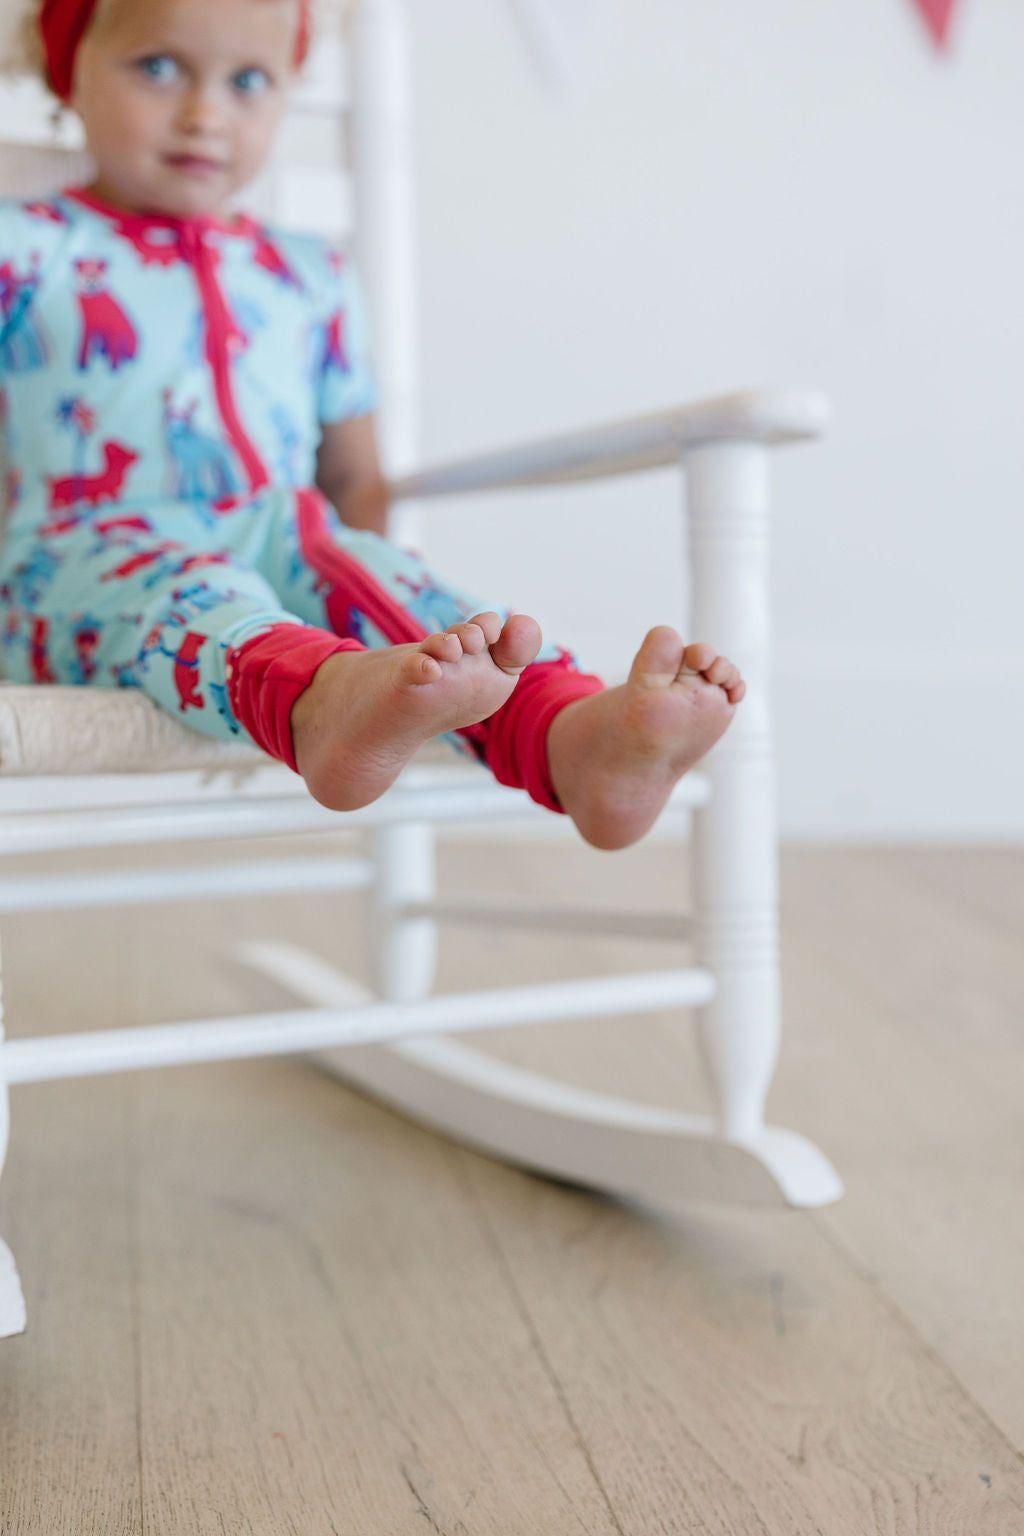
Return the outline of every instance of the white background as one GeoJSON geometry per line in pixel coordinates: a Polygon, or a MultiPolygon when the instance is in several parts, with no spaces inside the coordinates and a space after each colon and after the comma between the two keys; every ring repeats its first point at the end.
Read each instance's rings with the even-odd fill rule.
{"type": "MultiPolygon", "coordinates": [[[[937,55],[909,0],[625,0],[593,84],[573,103],[546,93],[500,0],[410,0],[415,37],[423,313],[424,449],[429,460],[758,383],[820,386],[833,400],[835,426],[823,444],[784,450],[776,456],[775,678],[783,833],[828,839],[983,839],[1024,836],[1024,496],[1022,408],[1024,237],[1024,9],[1017,0],[961,0],[948,56],[937,55]]],[[[649,623],[686,621],[677,479],[661,473],[599,489],[453,503],[430,514],[429,547],[437,567],[493,599],[535,612],[553,637],[575,646],[587,664],[617,676],[649,623]]]]}

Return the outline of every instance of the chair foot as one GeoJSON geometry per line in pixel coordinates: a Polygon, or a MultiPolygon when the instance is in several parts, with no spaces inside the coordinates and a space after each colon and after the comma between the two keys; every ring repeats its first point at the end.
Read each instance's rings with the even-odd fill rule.
{"type": "Polygon", "coordinates": [[[765,1126],[758,1136],[744,1146],[769,1174],[786,1205],[796,1208],[814,1208],[834,1203],[844,1195],[844,1187],[836,1170],[817,1146],[799,1133],[780,1127],[765,1126]]]}
{"type": "Polygon", "coordinates": [[[18,1274],[13,1256],[6,1244],[0,1241],[0,1339],[23,1333],[26,1328],[26,1308],[18,1274]]]}
{"type": "MultiPolygon", "coordinates": [[[[821,1152],[798,1134],[771,1126],[743,1142],[725,1139],[712,1118],[653,1107],[581,1089],[502,1062],[444,1036],[420,1037],[385,1046],[359,1046],[316,1052],[312,1058],[318,1065],[432,1128],[502,1160],[567,1182],[642,1201],[704,1200],[753,1205],[811,1207],[830,1203],[842,1195],[841,1181],[821,1152]]],[[[372,999],[364,989],[314,955],[288,944],[249,944],[238,951],[239,958],[315,1007],[359,1006],[372,999]]]]}

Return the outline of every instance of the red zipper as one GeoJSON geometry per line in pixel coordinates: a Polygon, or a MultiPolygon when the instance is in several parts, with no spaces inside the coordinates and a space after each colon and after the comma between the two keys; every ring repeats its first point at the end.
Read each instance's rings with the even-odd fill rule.
{"type": "Polygon", "coordinates": [[[205,316],[205,354],[213,375],[217,404],[228,436],[245,469],[251,493],[255,493],[269,485],[270,479],[267,469],[243,425],[234,400],[231,378],[231,355],[239,350],[245,339],[237,326],[225,300],[216,276],[217,255],[204,241],[203,233],[186,224],[181,232],[184,251],[195,273],[205,316]]]}

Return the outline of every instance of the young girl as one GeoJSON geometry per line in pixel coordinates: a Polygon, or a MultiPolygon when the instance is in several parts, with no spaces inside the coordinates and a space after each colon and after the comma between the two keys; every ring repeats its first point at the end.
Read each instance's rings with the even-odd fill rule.
{"type": "Polygon", "coordinates": [[[723,734],[745,689],[736,667],[705,643],[687,644],[665,625],[648,632],[624,686],[606,690],[562,649],[541,650],[539,626],[528,616],[501,614],[437,582],[416,556],[385,541],[387,490],[377,460],[365,315],[352,267],[322,241],[268,229],[228,211],[233,197],[263,166],[309,40],[308,0],[43,0],[36,22],[48,84],[81,116],[97,174],[91,184],[42,201],[0,204],[0,415],[7,468],[7,532],[0,562],[0,616],[6,676],[17,680],[139,687],[182,722],[216,737],[241,734],[300,773],[318,801],[344,811],[379,797],[426,739],[449,732],[500,779],[570,817],[595,847],[623,848],[651,827],[676,782],[723,734]]]}

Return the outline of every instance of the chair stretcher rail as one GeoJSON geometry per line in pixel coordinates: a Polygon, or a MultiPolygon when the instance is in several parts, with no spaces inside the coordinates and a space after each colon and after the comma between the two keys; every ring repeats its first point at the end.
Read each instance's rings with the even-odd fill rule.
{"type": "MultiPolygon", "coordinates": [[[[504,821],[514,819],[550,820],[550,814],[520,791],[496,786],[481,775],[480,783],[393,790],[369,806],[352,812],[331,812],[308,797],[299,799],[245,800],[234,804],[139,806],[85,812],[51,813],[43,823],[26,813],[0,818],[0,855],[44,852],[62,849],[289,834],[320,829],[342,831],[417,822],[432,824],[504,821]]],[[[674,806],[695,807],[706,803],[710,792],[707,778],[692,772],[677,785],[671,800],[674,806]]]]}
{"type": "Polygon", "coordinates": [[[415,1004],[380,1003],[348,1009],[308,1009],[11,1041],[0,1046],[0,1080],[12,1085],[157,1067],[243,1058],[302,1053],[331,1047],[375,1044],[422,1035],[444,1034],[570,1018],[596,1017],[703,1005],[716,995],[713,975],[700,968],[590,978],[549,984],[440,996],[415,1004]]]}
{"type": "Polygon", "coordinates": [[[68,910],[117,904],[162,903],[189,899],[207,901],[232,896],[242,898],[271,894],[356,891],[369,889],[375,878],[371,860],[270,858],[175,868],[108,870],[81,875],[62,874],[0,878],[0,914],[35,911],[68,910]]]}
{"type": "Polygon", "coordinates": [[[565,932],[586,935],[675,942],[690,941],[693,931],[692,917],[684,913],[627,911],[535,904],[458,903],[443,901],[406,902],[394,908],[394,915],[406,919],[424,918],[457,926],[492,927],[526,931],[538,929],[546,933],[565,932]]]}

